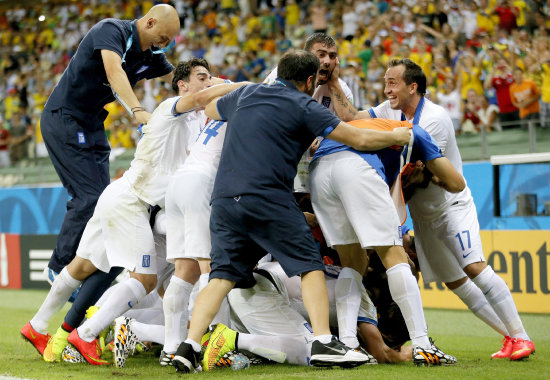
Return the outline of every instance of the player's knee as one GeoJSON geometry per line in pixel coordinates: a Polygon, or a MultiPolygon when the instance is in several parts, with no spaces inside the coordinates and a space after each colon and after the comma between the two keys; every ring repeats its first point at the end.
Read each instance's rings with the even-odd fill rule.
{"type": "Polygon", "coordinates": [[[468,277],[466,276],[458,280],[451,282],[445,282],[445,286],[446,285],[448,289],[452,290],[456,289],[465,283],[468,279],[468,277]]]}
{"type": "Polygon", "coordinates": [[[157,282],[157,277],[156,275],[152,275],[146,274],[147,275],[142,274],[140,275],[135,276],[136,279],[141,282],[141,283],[145,289],[147,294],[151,292],[151,291],[155,289],[157,282]]]}
{"type": "Polygon", "coordinates": [[[487,263],[484,261],[480,261],[478,262],[469,264],[463,268],[464,272],[468,275],[468,277],[472,279],[474,278],[478,275],[487,267],[487,263]]]}

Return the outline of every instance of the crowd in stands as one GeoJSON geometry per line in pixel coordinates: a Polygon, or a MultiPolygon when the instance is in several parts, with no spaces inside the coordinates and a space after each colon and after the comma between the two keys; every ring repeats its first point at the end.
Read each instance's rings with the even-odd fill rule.
{"type": "MultiPolygon", "coordinates": [[[[550,123],[550,0],[344,0],[340,1],[308,0],[174,0],[173,4],[180,15],[182,28],[175,47],[166,54],[172,63],[195,56],[205,58],[210,62],[213,75],[233,80],[261,82],[276,64],[280,55],[289,49],[302,47],[306,37],[315,32],[325,32],[337,39],[340,63],[340,75],[353,91],[355,105],[362,110],[384,101],[384,75],[389,58],[410,58],[422,67],[428,78],[428,96],[448,109],[454,122],[457,133],[498,130],[513,127],[527,127],[521,120],[534,120],[537,126],[547,127],[550,123]]],[[[144,15],[155,2],[131,0],[87,0],[76,2],[59,0],[52,2],[27,2],[0,11],[0,167],[47,155],[40,133],[40,114],[49,95],[78,46],[81,39],[93,24],[104,18],[136,19],[144,15]]],[[[118,103],[111,103],[105,124],[112,146],[128,148],[135,146],[137,137],[136,127],[118,103]]],[[[138,93],[145,108],[151,112],[160,101],[172,95],[169,84],[156,80],[139,87],[138,93]]]]}

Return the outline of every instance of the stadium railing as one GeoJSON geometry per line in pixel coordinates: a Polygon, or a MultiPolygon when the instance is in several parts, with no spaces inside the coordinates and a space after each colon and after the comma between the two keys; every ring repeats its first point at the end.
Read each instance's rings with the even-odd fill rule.
{"type": "Polygon", "coordinates": [[[542,128],[539,120],[529,120],[527,121],[518,121],[503,123],[501,125],[504,129],[501,131],[495,131],[488,133],[483,127],[479,133],[473,134],[461,134],[456,137],[459,148],[464,161],[489,160],[490,156],[495,155],[510,154],[533,153],[540,153],[550,151],[550,128],[542,128]],[[506,129],[509,126],[521,126],[518,128],[506,129]]]}

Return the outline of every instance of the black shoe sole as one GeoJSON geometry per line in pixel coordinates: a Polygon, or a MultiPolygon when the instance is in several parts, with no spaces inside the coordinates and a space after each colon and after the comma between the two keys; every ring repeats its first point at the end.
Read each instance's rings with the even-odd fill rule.
{"type": "Polygon", "coordinates": [[[348,362],[350,361],[342,362],[330,362],[318,360],[311,360],[309,364],[312,366],[318,367],[322,367],[326,368],[331,367],[350,368],[354,368],[368,363],[366,362],[348,362]]]}

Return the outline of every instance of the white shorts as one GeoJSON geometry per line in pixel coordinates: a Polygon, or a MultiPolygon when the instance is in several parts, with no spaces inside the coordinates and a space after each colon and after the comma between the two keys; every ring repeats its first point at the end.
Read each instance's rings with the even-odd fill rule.
{"type": "Polygon", "coordinates": [[[313,333],[309,324],[297,311],[292,308],[288,300],[282,295],[279,292],[273,283],[265,276],[254,273],[253,275],[257,282],[254,287],[245,289],[233,289],[228,295],[231,313],[231,323],[233,328],[241,332],[260,335],[276,336],[281,335],[302,336],[308,341],[313,341],[313,333]]]}
{"type": "Polygon", "coordinates": [[[416,250],[424,283],[436,281],[445,282],[453,282],[466,276],[463,268],[470,264],[485,260],[483,252],[479,230],[479,226],[476,209],[472,199],[464,203],[459,203],[458,205],[450,206],[443,216],[432,221],[423,221],[413,220],[416,250]]]}
{"type": "Polygon", "coordinates": [[[93,265],[103,272],[109,272],[111,267],[122,267],[134,272],[144,274],[157,274],[156,253],[152,230],[149,224],[149,205],[138,198],[131,190],[131,186],[126,179],[122,178],[110,184],[100,196],[92,217],[88,222],[84,231],[76,254],[80,257],[91,261],[93,265]]]}
{"type": "Polygon", "coordinates": [[[311,198],[314,211],[327,242],[330,246],[360,243],[363,248],[371,248],[379,246],[389,246],[402,245],[401,227],[398,215],[390,194],[389,188],[375,169],[357,154],[349,151],[344,151],[321,157],[312,163],[310,169],[310,178],[311,198]]]}
{"type": "Polygon", "coordinates": [[[211,209],[210,202],[215,176],[210,172],[204,173],[191,168],[184,168],[177,171],[172,178],[167,190],[166,203],[167,261],[172,262],[178,258],[197,258],[210,259],[211,242],[209,225],[211,209]]]}

